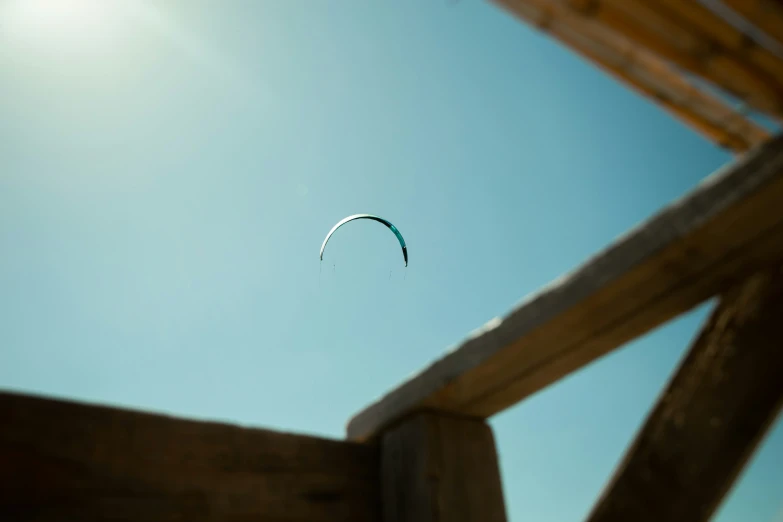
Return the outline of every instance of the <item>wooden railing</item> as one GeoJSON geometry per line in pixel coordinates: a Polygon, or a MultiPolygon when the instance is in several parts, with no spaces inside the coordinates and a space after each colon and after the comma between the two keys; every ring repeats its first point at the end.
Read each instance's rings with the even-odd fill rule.
{"type": "Polygon", "coordinates": [[[589,517],[590,521],[662,520],[699,522],[708,520],[783,404],[783,139],[776,137],[707,179],[691,193],[628,233],[575,271],[527,299],[508,315],[475,332],[461,345],[351,419],[344,442],[194,421],[7,393],[0,394],[0,520],[146,520],[312,522],[506,522],[506,515],[493,435],[486,419],[710,298],[718,298],[716,307],[649,415],[589,517]]]}

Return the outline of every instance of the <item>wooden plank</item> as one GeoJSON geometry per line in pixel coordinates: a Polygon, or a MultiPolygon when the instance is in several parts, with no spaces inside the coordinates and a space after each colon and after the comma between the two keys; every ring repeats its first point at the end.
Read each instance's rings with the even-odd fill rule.
{"type": "Polygon", "coordinates": [[[386,425],[418,409],[432,409],[485,418],[498,412],[721,292],[741,276],[783,258],[783,137],[777,137],[701,183],[693,192],[621,238],[572,274],[565,276],[523,302],[503,320],[492,321],[452,351],[352,418],[346,430],[349,439],[364,440],[373,436],[386,425]]]}
{"type": "MultiPolygon", "coordinates": [[[[712,83],[746,102],[755,109],[777,117],[783,116],[783,105],[780,95],[782,78],[756,64],[758,55],[766,56],[764,63],[771,68],[778,60],[770,52],[741,39],[741,34],[733,31],[740,48],[731,48],[705,34],[696,27],[691,26],[679,15],[670,11],[663,0],[657,0],[653,3],[646,0],[555,0],[567,4],[583,16],[591,17],[609,29],[621,34],[679,67],[712,83]]],[[[714,23],[721,22],[715,15],[703,9],[714,23]]],[[[679,4],[697,4],[692,2],[679,2],[679,4]]],[[[725,29],[731,31],[727,23],[725,29]]]]}
{"type": "Polygon", "coordinates": [[[520,19],[537,27],[629,87],[650,99],[711,140],[736,152],[743,152],[768,140],[770,136],[766,130],[710,93],[688,82],[679,71],[647,50],[588,17],[578,15],[572,9],[549,0],[494,0],[494,2],[520,19]]]}
{"type": "Polygon", "coordinates": [[[77,520],[81,522],[108,520],[141,522],[167,520],[200,521],[321,522],[370,522],[380,520],[379,456],[377,447],[208,422],[199,422],[112,408],[0,392],[0,520],[50,521],[77,520]]]}
{"type": "Polygon", "coordinates": [[[735,14],[741,17],[763,33],[767,37],[762,39],[761,43],[771,49],[779,55],[783,55],[783,11],[783,7],[778,0],[720,0],[723,4],[735,14]]]}
{"type": "Polygon", "coordinates": [[[753,277],[748,283],[727,294],[708,320],[639,433],[607,489],[589,517],[589,522],[640,521],[676,521],[705,522],[709,520],[765,433],[774,421],[783,403],[783,269],[753,277]]]}
{"type": "Polygon", "coordinates": [[[507,522],[494,438],[490,427],[484,421],[424,413],[406,420],[383,435],[381,474],[382,478],[383,522],[507,522]]]}
{"type": "Polygon", "coordinates": [[[755,69],[758,73],[766,77],[780,86],[783,79],[783,58],[776,53],[766,48],[727,20],[713,6],[699,1],[693,2],[683,2],[679,0],[633,0],[646,4],[650,8],[655,10],[681,27],[685,27],[693,34],[698,35],[699,39],[713,49],[717,48],[726,51],[747,67],[755,69]]]}

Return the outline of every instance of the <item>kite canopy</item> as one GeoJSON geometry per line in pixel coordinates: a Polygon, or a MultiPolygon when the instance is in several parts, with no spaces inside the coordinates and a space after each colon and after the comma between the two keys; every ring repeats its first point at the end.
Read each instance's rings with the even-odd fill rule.
{"type": "Polygon", "coordinates": [[[404,239],[399,231],[392,223],[385,219],[371,214],[356,214],[347,217],[341,220],[330,230],[322,244],[320,251],[320,259],[322,260],[325,247],[330,238],[339,227],[351,221],[359,219],[368,219],[376,221],[383,224],[387,227],[394,233],[398,240],[402,249],[402,251],[406,268],[408,264],[408,256],[406,244],[404,239]]]}

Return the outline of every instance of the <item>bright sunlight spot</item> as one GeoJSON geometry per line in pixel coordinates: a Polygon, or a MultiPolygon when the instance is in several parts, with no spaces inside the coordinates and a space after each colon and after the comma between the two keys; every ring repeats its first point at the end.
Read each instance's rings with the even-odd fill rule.
{"type": "Polygon", "coordinates": [[[122,27],[120,14],[125,14],[121,3],[115,0],[7,0],[0,4],[0,29],[17,44],[31,45],[49,50],[67,51],[71,50],[88,51],[97,51],[112,39],[122,27]]]}

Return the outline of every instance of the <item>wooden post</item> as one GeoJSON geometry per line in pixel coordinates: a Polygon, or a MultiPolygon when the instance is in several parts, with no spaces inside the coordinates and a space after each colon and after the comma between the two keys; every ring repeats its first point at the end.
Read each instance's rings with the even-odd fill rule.
{"type": "Polygon", "coordinates": [[[484,421],[432,413],[419,413],[407,419],[383,434],[381,466],[383,522],[507,522],[497,457],[492,430],[484,421]]]}
{"type": "Polygon", "coordinates": [[[676,521],[705,522],[709,520],[778,413],[783,400],[783,270],[778,269],[753,277],[744,284],[723,296],[640,431],[606,491],[589,517],[589,522],[640,521],[676,521]]]}

